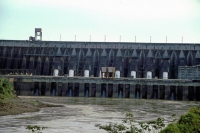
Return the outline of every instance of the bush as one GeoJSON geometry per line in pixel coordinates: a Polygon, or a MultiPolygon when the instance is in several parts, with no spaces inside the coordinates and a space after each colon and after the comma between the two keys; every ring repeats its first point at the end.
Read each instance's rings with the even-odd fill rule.
{"type": "Polygon", "coordinates": [[[188,113],[181,116],[177,123],[169,124],[165,129],[160,132],[163,133],[199,133],[200,131],[200,108],[194,107],[190,109],[188,113]]]}
{"type": "Polygon", "coordinates": [[[0,78],[0,102],[1,102],[5,99],[10,99],[15,97],[15,92],[12,85],[9,81],[8,79],[4,78],[0,78]]]}
{"type": "Polygon", "coordinates": [[[146,123],[141,122],[137,124],[139,124],[139,126],[136,126],[136,122],[134,120],[133,114],[131,113],[126,113],[126,115],[125,119],[122,120],[122,124],[112,123],[108,124],[110,125],[106,125],[96,124],[95,126],[100,128],[98,129],[102,129],[110,133],[137,133],[152,132],[156,132],[156,133],[160,131],[165,125],[164,122],[164,118],[158,118],[155,120],[150,121],[146,123]]]}
{"type": "Polygon", "coordinates": [[[161,133],[181,133],[178,127],[177,128],[177,124],[173,123],[172,123],[168,125],[165,129],[160,132],[161,133]]]}

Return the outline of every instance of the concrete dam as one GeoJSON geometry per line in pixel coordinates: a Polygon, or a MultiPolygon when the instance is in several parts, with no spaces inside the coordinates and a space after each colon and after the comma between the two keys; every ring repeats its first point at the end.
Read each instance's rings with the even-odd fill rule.
{"type": "Polygon", "coordinates": [[[52,41],[33,40],[0,40],[0,77],[6,77],[13,81],[14,87],[18,95],[34,95],[57,96],[90,97],[138,98],[151,99],[193,100],[200,101],[200,80],[199,76],[200,72],[199,66],[200,62],[200,44],[178,43],[164,43],[114,42],[98,42],[52,41]]]}

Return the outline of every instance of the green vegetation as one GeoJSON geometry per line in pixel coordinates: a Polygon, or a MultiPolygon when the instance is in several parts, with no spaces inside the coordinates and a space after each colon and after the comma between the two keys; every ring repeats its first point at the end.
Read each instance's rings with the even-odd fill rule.
{"type": "Polygon", "coordinates": [[[47,127],[34,126],[28,125],[26,129],[30,131],[32,131],[32,133],[43,133],[41,131],[45,129],[47,127]]]}
{"type": "Polygon", "coordinates": [[[15,92],[12,85],[9,81],[8,79],[4,78],[0,78],[0,102],[2,102],[6,99],[10,99],[15,97],[15,92]]]}
{"type": "Polygon", "coordinates": [[[194,107],[190,109],[188,113],[181,116],[179,120],[176,123],[172,123],[168,125],[165,129],[160,132],[161,133],[200,133],[200,108],[194,107]]]}
{"type": "Polygon", "coordinates": [[[100,128],[98,129],[102,129],[110,133],[143,133],[147,132],[151,133],[149,132],[157,133],[165,126],[164,122],[164,118],[157,118],[156,120],[150,121],[146,123],[141,122],[137,124],[135,123],[137,122],[134,122],[133,114],[131,113],[126,113],[126,118],[122,120],[122,124],[113,123],[115,124],[110,123],[109,125],[105,125],[97,124],[95,126],[100,128]],[[136,126],[137,125],[139,126],[136,126]]]}
{"type": "Polygon", "coordinates": [[[195,107],[191,108],[187,114],[182,115],[178,121],[175,118],[174,120],[175,114],[172,115],[172,121],[169,122],[171,122],[167,127],[163,129],[165,126],[164,121],[166,120],[163,118],[158,118],[155,120],[147,122],[148,123],[140,122],[141,123],[134,122],[133,114],[132,113],[128,113],[127,112],[126,117],[123,121],[122,119],[122,124],[112,123],[111,123],[107,125],[96,124],[95,126],[106,131],[110,133],[147,133],[145,132],[152,133],[159,133],[157,132],[164,133],[200,133],[200,108],[195,107]]]}

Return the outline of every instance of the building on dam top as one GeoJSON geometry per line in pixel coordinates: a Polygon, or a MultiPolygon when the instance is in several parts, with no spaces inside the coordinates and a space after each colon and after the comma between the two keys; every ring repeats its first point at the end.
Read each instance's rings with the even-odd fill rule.
{"type": "Polygon", "coordinates": [[[97,77],[101,76],[101,67],[115,67],[115,77],[124,77],[143,78],[174,79],[178,79],[178,70],[179,66],[194,66],[200,64],[200,44],[180,43],[143,43],[107,42],[85,42],[46,41],[42,41],[42,28],[35,28],[35,37],[30,36],[29,41],[25,40],[24,41],[14,40],[0,40],[0,45],[1,49],[0,56],[0,70],[1,74],[13,74],[18,73],[22,74],[45,75],[62,75],[66,74],[69,76],[90,76],[97,77]]]}

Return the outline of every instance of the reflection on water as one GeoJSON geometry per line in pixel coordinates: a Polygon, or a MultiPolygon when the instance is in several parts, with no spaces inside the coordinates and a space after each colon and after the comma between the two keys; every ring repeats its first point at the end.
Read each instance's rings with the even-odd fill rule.
{"type": "Polygon", "coordinates": [[[132,112],[136,121],[147,121],[156,119],[158,117],[163,117],[167,120],[169,120],[174,112],[178,117],[182,114],[187,112],[190,107],[195,106],[199,106],[199,102],[177,101],[156,100],[132,99],[125,99],[97,98],[90,98],[68,97],[21,97],[26,98],[57,104],[63,104],[65,107],[49,108],[43,108],[40,112],[30,113],[26,113],[19,115],[4,116],[0,116],[1,123],[0,126],[0,133],[31,133],[25,129],[27,125],[38,125],[48,127],[48,128],[44,130],[44,133],[67,133],[65,132],[74,133],[80,133],[84,132],[91,133],[102,133],[105,131],[99,129],[94,125],[98,123],[103,124],[107,124],[110,122],[120,122],[124,117],[126,112],[132,112]]]}

